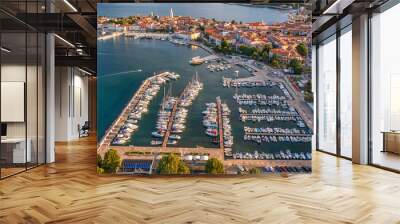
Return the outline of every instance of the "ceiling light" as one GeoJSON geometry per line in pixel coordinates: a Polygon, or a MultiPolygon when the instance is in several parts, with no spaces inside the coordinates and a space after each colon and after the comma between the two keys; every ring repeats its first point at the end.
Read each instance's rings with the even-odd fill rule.
{"type": "Polygon", "coordinates": [[[68,0],[64,0],[64,3],[68,5],[74,12],[78,12],[78,11],[68,0]]]}
{"type": "Polygon", "coordinates": [[[73,48],[75,48],[75,45],[74,45],[70,42],[60,36],[56,34],[54,34],[55,36],[56,37],[65,43],[73,48]]]}
{"type": "Polygon", "coordinates": [[[3,51],[7,53],[10,53],[12,51],[6,48],[2,47],[1,46],[1,51],[3,51]]]}

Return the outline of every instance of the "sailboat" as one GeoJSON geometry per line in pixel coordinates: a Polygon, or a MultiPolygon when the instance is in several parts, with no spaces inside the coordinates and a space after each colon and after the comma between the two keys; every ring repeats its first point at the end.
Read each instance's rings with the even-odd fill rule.
{"type": "Polygon", "coordinates": [[[198,76],[198,72],[196,71],[195,79],[195,83],[197,86],[199,90],[203,89],[203,83],[200,82],[198,76]]]}

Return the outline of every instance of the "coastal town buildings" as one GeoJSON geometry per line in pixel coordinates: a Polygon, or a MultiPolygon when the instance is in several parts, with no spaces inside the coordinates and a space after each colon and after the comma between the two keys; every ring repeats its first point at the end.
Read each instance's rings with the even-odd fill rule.
{"type": "Polygon", "coordinates": [[[287,22],[269,24],[259,21],[244,23],[240,21],[218,21],[214,19],[200,18],[196,18],[189,16],[174,16],[172,8],[168,16],[149,15],[147,16],[131,16],[129,20],[126,18],[113,18],[99,17],[98,22],[99,29],[104,31],[100,33],[117,32],[162,32],[171,33],[174,38],[190,41],[200,39],[205,40],[210,44],[216,46],[220,46],[224,41],[228,44],[232,45],[234,49],[238,49],[242,45],[261,49],[266,45],[272,45],[270,57],[274,55],[280,58],[282,62],[287,63],[293,59],[309,62],[306,58],[297,52],[296,47],[302,43],[310,47],[311,39],[310,32],[311,26],[310,17],[304,14],[294,13],[289,14],[287,22]]]}

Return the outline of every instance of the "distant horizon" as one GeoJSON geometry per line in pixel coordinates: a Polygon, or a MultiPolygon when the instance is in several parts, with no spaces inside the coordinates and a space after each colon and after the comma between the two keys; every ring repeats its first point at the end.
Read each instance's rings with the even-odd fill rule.
{"type": "MultiPolygon", "coordinates": [[[[263,21],[269,24],[280,22],[284,22],[288,20],[288,13],[293,10],[284,9],[284,10],[266,7],[268,5],[255,7],[235,4],[217,3],[200,3],[194,8],[192,3],[173,3],[169,4],[159,3],[117,3],[113,4],[105,3],[98,3],[98,17],[122,18],[132,16],[145,16],[149,15],[153,12],[156,15],[161,17],[168,16],[171,8],[172,8],[175,16],[190,16],[194,18],[213,18],[219,21],[230,21],[234,20],[238,22],[248,23],[251,22],[259,22],[263,21]]],[[[273,5],[285,5],[283,4],[270,4],[273,5]]]]}

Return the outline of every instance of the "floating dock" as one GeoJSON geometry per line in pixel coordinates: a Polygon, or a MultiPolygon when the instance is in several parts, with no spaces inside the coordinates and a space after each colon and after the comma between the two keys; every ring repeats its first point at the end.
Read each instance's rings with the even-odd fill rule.
{"type": "Polygon", "coordinates": [[[180,101],[180,97],[174,104],[172,111],[169,117],[167,128],[167,130],[164,136],[163,143],[162,142],[162,146],[164,149],[167,145],[168,141],[171,131],[174,122],[174,118],[177,110],[178,105],[180,101]]]}
{"type": "Polygon", "coordinates": [[[169,137],[171,133],[172,125],[173,127],[174,120],[178,107],[179,104],[180,106],[180,103],[183,97],[188,89],[188,87],[191,85],[187,85],[180,95],[179,97],[174,104],[172,111],[169,117],[167,128],[167,130],[164,136],[163,143],[162,142],[162,146],[164,149],[167,145],[169,137]]]}
{"type": "Polygon", "coordinates": [[[223,151],[224,149],[224,140],[223,135],[224,137],[223,130],[223,125],[222,114],[221,101],[220,97],[218,97],[216,98],[217,108],[217,114],[218,118],[217,118],[219,133],[219,145],[221,150],[223,151]]]}

